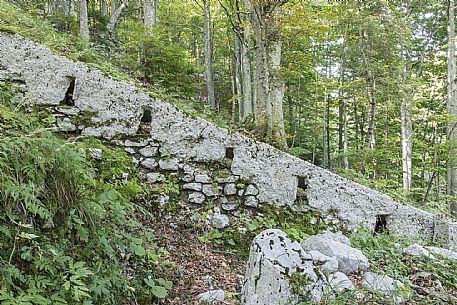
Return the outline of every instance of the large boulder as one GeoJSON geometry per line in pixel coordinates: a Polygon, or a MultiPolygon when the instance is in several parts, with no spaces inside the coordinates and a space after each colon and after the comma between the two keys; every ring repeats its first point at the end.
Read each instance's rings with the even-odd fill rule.
{"type": "Polygon", "coordinates": [[[362,272],[367,271],[369,266],[368,258],[359,250],[351,247],[346,240],[340,237],[336,240],[335,236],[323,234],[312,236],[302,242],[302,246],[305,251],[310,251],[315,250],[327,256],[335,258],[338,262],[338,270],[346,274],[362,272]]]}
{"type": "Polygon", "coordinates": [[[274,229],[270,229],[262,232],[254,238],[250,251],[249,261],[241,293],[241,305],[291,305],[299,303],[298,297],[294,296],[291,290],[289,279],[292,275],[297,273],[306,278],[309,284],[306,288],[314,301],[319,301],[321,297],[321,287],[316,284],[318,277],[313,269],[313,262],[309,255],[304,251],[298,242],[290,240],[285,233],[280,230],[274,229]]]}

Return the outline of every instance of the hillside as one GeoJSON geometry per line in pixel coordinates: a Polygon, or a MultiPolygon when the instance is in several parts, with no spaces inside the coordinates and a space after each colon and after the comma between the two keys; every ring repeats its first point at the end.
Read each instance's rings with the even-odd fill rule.
{"type": "Polygon", "coordinates": [[[457,248],[457,223],[441,215],[425,211],[395,200],[387,195],[346,179],[269,145],[207,121],[171,94],[139,78],[134,79],[122,63],[77,37],[57,32],[39,17],[33,17],[4,1],[0,1],[0,235],[0,300],[5,304],[169,304],[198,304],[202,298],[223,304],[347,304],[364,303],[453,304],[457,297],[457,253],[449,251],[457,248]],[[334,235],[322,231],[342,232],[334,235]]]}

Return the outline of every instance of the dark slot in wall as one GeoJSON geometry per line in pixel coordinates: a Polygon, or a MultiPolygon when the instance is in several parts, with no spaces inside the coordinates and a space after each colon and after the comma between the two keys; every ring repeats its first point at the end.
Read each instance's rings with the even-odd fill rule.
{"type": "Polygon", "coordinates": [[[60,105],[70,106],[74,106],[75,105],[74,100],[74,96],[75,84],[76,78],[71,76],[67,76],[68,85],[67,90],[65,94],[64,98],[61,102],[60,105]]]}

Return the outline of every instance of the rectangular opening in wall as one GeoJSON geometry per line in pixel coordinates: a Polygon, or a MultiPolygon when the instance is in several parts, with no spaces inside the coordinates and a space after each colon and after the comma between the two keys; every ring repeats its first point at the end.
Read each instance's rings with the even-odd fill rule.
{"type": "Polygon", "coordinates": [[[66,77],[68,85],[64,98],[60,103],[60,105],[73,106],[75,105],[74,100],[74,93],[76,77],[68,76],[66,77]]]}
{"type": "Polygon", "coordinates": [[[377,233],[382,233],[387,231],[387,219],[389,215],[383,214],[381,214],[376,216],[376,220],[375,227],[374,231],[377,233]]]}
{"type": "Polygon", "coordinates": [[[307,198],[307,192],[308,186],[306,178],[302,176],[297,176],[297,186],[296,199],[303,200],[307,198]]]}
{"type": "Polygon", "coordinates": [[[152,119],[151,110],[149,109],[143,109],[143,113],[141,119],[141,123],[151,123],[152,119]]]}
{"type": "Polygon", "coordinates": [[[234,159],[234,148],[232,147],[226,147],[225,158],[232,160],[234,159]]]}

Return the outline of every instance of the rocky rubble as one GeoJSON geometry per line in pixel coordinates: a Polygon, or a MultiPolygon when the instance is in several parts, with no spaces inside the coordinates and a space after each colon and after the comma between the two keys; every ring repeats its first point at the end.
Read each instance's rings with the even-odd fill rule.
{"type": "MultiPolygon", "coordinates": [[[[262,232],[255,237],[251,246],[249,260],[241,294],[241,305],[281,305],[308,304],[317,303],[324,299],[331,300],[339,293],[346,291],[352,292],[355,298],[363,298],[365,292],[371,292],[384,297],[394,304],[403,304],[407,299],[405,287],[403,283],[386,275],[369,272],[369,263],[367,257],[359,250],[352,247],[348,238],[341,234],[328,232],[310,237],[301,243],[289,239],[283,231],[275,229],[270,229],[262,232]],[[347,275],[362,277],[362,282],[357,287],[347,275]]],[[[403,250],[406,255],[419,255],[431,258],[431,253],[443,256],[449,259],[455,259],[457,253],[448,250],[435,247],[425,247],[415,244],[403,250]]]]}

